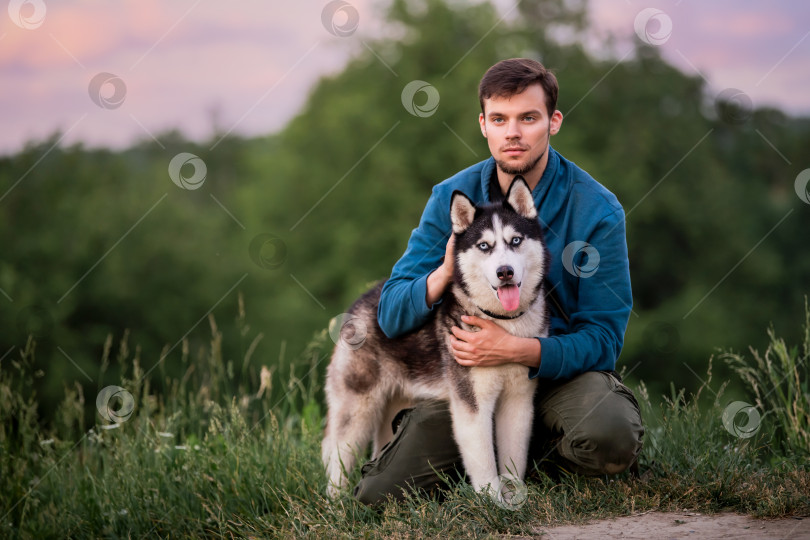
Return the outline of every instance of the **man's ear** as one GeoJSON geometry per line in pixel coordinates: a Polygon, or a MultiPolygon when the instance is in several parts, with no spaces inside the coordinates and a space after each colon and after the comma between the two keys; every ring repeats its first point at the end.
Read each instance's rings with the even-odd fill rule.
{"type": "Polygon", "coordinates": [[[486,125],[485,118],[483,113],[479,113],[479,123],[482,134],[486,139],[487,136],[486,129],[486,125]]]}
{"type": "Polygon", "coordinates": [[[451,220],[454,233],[459,234],[465,231],[472,224],[475,213],[475,205],[465,194],[457,190],[453,192],[451,199],[451,220]]]}
{"type": "Polygon", "coordinates": [[[530,219],[535,219],[537,216],[537,212],[531,192],[527,183],[521,175],[517,175],[513,180],[505,197],[506,202],[520,215],[530,219]]]}
{"type": "Polygon", "coordinates": [[[559,110],[555,110],[550,118],[550,122],[549,131],[550,135],[556,135],[561,128],[562,123],[563,119],[563,114],[559,110]]]}

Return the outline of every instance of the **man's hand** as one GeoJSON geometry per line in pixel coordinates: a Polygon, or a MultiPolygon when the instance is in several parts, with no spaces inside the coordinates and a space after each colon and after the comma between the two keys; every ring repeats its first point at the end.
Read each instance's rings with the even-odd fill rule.
{"type": "Polygon", "coordinates": [[[454,249],[455,235],[451,234],[446,246],[446,252],[442,265],[431,273],[428,277],[427,282],[426,303],[429,308],[433,306],[442,296],[448,285],[452,282],[454,270],[454,249]]]}
{"type": "Polygon", "coordinates": [[[494,322],[477,317],[463,315],[462,322],[480,328],[478,332],[469,332],[455,326],[451,329],[453,335],[450,339],[452,349],[457,362],[461,365],[469,367],[490,367],[510,363],[519,363],[529,367],[540,367],[540,342],[534,338],[522,338],[511,335],[494,322]]]}

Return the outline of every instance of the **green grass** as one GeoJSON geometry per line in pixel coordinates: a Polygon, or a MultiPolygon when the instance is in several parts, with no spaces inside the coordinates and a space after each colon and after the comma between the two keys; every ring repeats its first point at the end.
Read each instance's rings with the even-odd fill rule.
{"type": "Polygon", "coordinates": [[[705,385],[691,397],[675,389],[660,403],[649,396],[643,383],[636,388],[647,428],[639,479],[626,474],[612,477],[587,478],[565,474],[553,479],[541,473],[528,482],[528,502],[514,511],[501,508],[460,483],[440,502],[419,495],[372,511],[346,495],[332,503],[324,498],[325,479],[319,457],[323,415],[321,379],[330,343],[325,331],[317,336],[304,356],[286,367],[282,361],[262,376],[262,365],[253,355],[261,335],[250,338],[247,324],[236,338],[246,342],[244,358],[235,363],[221,358],[222,337],[212,317],[210,343],[192,356],[188,342],[165,360],[182,364],[185,375],[170,379],[161,368],[155,372],[160,393],[144,375],[143,361],[128,346],[126,334],[114,348],[111,338],[105,346],[99,380],[104,380],[113,353],[124,374],[117,384],[131,393],[135,406],[132,416],[112,429],[99,415],[87,426],[84,413],[95,406],[96,396],[85,396],[80,386],[66,383],[64,401],[48,423],[40,421],[33,381],[46,375],[37,366],[32,341],[0,365],[0,536],[5,538],[74,537],[364,537],[383,538],[538,534],[537,527],[661,509],[712,512],[729,509],[761,516],[807,515],[810,511],[810,455],[807,429],[810,322],[807,318],[802,353],[789,349],[771,333],[772,344],[764,356],[725,355],[748,383],[761,419],[753,436],[737,436],[723,422],[725,384],[713,384],[710,364],[705,385]]]}
{"type": "Polygon", "coordinates": [[[758,408],[765,411],[769,421],[775,422],[779,426],[780,441],[783,451],[790,453],[810,452],[810,309],[805,297],[805,316],[803,344],[789,349],[784,340],[776,336],[772,327],[768,331],[770,342],[764,354],[751,349],[751,360],[740,354],[730,352],[723,355],[727,363],[733,368],[748,387],[758,408]]]}

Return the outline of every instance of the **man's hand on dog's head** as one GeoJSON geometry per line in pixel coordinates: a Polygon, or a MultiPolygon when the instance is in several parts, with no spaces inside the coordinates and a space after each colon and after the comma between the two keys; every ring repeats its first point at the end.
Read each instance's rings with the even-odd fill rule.
{"type": "Polygon", "coordinates": [[[448,277],[448,284],[452,282],[454,271],[454,255],[455,235],[451,234],[447,242],[445,254],[442,265],[445,273],[448,277]]]}
{"type": "Polygon", "coordinates": [[[454,270],[454,250],[455,236],[451,234],[446,246],[445,255],[442,264],[435,270],[429,274],[426,285],[427,289],[425,298],[427,307],[432,308],[435,303],[441,298],[448,286],[452,283],[454,270]]]}

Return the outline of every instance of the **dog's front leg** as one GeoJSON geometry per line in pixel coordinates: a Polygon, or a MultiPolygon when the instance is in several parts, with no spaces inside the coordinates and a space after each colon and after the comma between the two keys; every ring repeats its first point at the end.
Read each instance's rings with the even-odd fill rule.
{"type": "Polygon", "coordinates": [[[498,469],[500,474],[512,476],[523,480],[527,466],[528,452],[532,431],[534,411],[533,396],[537,385],[535,381],[526,379],[519,384],[512,384],[502,395],[495,413],[496,441],[498,453],[498,469]]]}
{"type": "Polygon", "coordinates": [[[494,492],[498,489],[498,477],[494,449],[492,417],[494,408],[494,401],[482,402],[479,398],[472,401],[453,395],[450,402],[453,421],[454,436],[461,454],[466,472],[474,489],[478,491],[486,491],[490,489],[494,492]]]}

